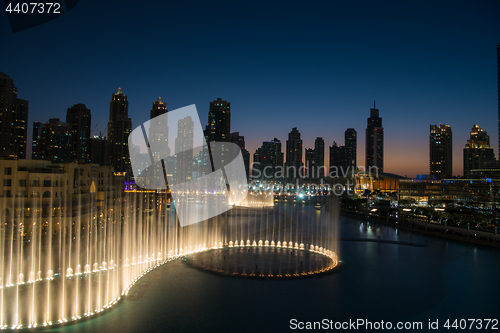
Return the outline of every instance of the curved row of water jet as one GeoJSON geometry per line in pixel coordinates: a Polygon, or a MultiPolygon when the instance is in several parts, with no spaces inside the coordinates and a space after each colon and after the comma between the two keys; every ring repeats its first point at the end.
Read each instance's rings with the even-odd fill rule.
{"type": "Polygon", "coordinates": [[[216,250],[221,252],[218,257],[214,263],[213,254],[211,258],[206,258],[205,254],[187,256],[189,262],[192,266],[224,275],[231,276],[272,278],[298,277],[314,275],[330,271],[338,266],[339,260],[336,253],[325,248],[313,245],[307,248],[302,244],[291,244],[282,246],[278,243],[265,241],[266,243],[259,241],[257,246],[256,241],[246,243],[251,243],[251,245],[247,245],[242,242],[240,243],[244,245],[233,245],[237,242],[230,241],[228,246],[216,250]],[[231,252],[237,250],[253,249],[270,250],[275,252],[262,251],[259,253],[251,253],[258,255],[260,259],[266,259],[265,256],[280,256],[282,260],[289,261],[286,269],[281,262],[271,262],[263,263],[262,261],[254,268],[252,258],[233,258],[231,252]],[[304,256],[290,256],[294,254],[294,250],[301,252],[305,252],[309,254],[309,262],[303,265],[304,256]],[[328,258],[326,262],[314,257],[310,254],[328,258]],[[295,270],[290,269],[290,265],[295,266],[295,270]],[[258,266],[260,266],[260,272],[257,272],[258,266]],[[281,253],[275,253],[280,250],[284,251],[281,253]],[[289,255],[287,250],[292,250],[289,255]]]}
{"type": "Polygon", "coordinates": [[[117,303],[134,283],[146,273],[162,264],[186,254],[222,245],[220,222],[217,218],[199,223],[194,226],[180,227],[173,208],[169,206],[167,195],[153,192],[114,192],[107,198],[98,200],[96,194],[91,193],[75,202],[63,197],[27,201],[22,198],[0,198],[0,212],[11,211],[15,214],[2,214],[0,228],[0,328],[19,329],[62,324],[97,314],[117,303]],[[32,213],[43,210],[43,214],[32,213]]]}
{"type": "Polygon", "coordinates": [[[187,255],[225,247],[247,247],[276,248],[309,251],[332,257],[332,261],[336,263],[336,220],[329,203],[325,203],[321,211],[309,210],[307,214],[297,215],[293,205],[277,205],[271,197],[249,197],[246,202],[250,207],[236,207],[226,213],[206,221],[187,226],[181,227],[166,193],[159,193],[152,191],[136,191],[132,192],[110,192],[107,197],[100,198],[93,192],[79,197],[78,201],[72,201],[70,196],[55,198],[37,198],[27,201],[22,198],[0,198],[0,212],[15,212],[1,215],[0,232],[0,328],[20,329],[66,323],[95,315],[115,305],[140,278],[152,270],[170,261],[187,255]]]}

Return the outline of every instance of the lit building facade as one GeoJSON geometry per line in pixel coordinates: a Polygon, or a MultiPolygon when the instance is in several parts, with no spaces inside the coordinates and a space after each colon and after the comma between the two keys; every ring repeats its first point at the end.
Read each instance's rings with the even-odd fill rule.
{"type": "Polygon", "coordinates": [[[31,159],[35,160],[40,159],[39,156],[39,148],[40,140],[42,132],[43,123],[39,122],[34,122],[33,124],[32,137],[32,146],[31,159]]]}
{"type": "Polygon", "coordinates": [[[91,148],[92,150],[91,141],[91,109],[86,108],[85,104],[78,103],[67,109],[66,122],[70,127],[70,131],[72,139],[72,160],[77,161],[80,163],[91,163],[91,148]]]}
{"type": "Polygon", "coordinates": [[[348,128],[345,132],[345,143],[344,141],[345,147],[345,156],[346,164],[355,168],[357,167],[357,133],[355,129],[353,128],[348,128]]]}
{"type": "Polygon", "coordinates": [[[288,139],[286,143],[286,160],[285,175],[288,181],[297,179],[299,176],[299,171],[303,164],[302,156],[303,150],[303,145],[300,133],[295,126],[288,135],[288,139]]]}
{"type": "Polygon", "coordinates": [[[73,161],[73,151],[72,153],[73,146],[72,141],[71,128],[69,124],[62,122],[57,118],[51,118],[48,122],[43,125],[38,146],[38,159],[60,163],[67,163],[73,161]]]}
{"type": "Polygon", "coordinates": [[[325,174],[325,143],[323,138],[319,137],[318,136],[315,140],[314,149],[314,164],[312,170],[311,178],[314,179],[319,179],[324,178],[325,174]]]}
{"type": "Polygon", "coordinates": [[[0,155],[7,157],[21,159],[26,159],[26,153],[27,131],[29,105],[27,100],[17,99],[17,89],[14,85],[13,80],[6,74],[0,72],[0,155]]]}
{"type": "Polygon", "coordinates": [[[114,167],[115,172],[125,173],[131,172],[130,158],[128,146],[128,137],[132,130],[132,122],[128,115],[128,104],[127,95],[124,95],[122,89],[118,88],[117,93],[112,94],[112,99],[110,103],[110,115],[108,125],[108,133],[107,144],[108,162],[107,164],[114,167]]]}
{"type": "MultiPolygon", "coordinates": [[[[170,156],[170,149],[168,141],[169,131],[168,122],[168,118],[161,117],[150,122],[149,134],[148,139],[151,147],[156,147],[151,152],[154,160],[158,161],[165,158],[170,156]],[[162,150],[157,148],[162,147],[162,150]]],[[[150,112],[150,118],[151,120],[159,116],[167,113],[168,111],[166,101],[165,103],[160,96],[153,104],[152,108],[150,112]]]]}
{"type": "Polygon", "coordinates": [[[463,151],[463,164],[464,178],[469,178],[472,170],[477,169],[483,169],[485,165],[495,162],[494,152],[490,145],[490,138],[484,130],[475,124],[472,128],[470,134],[470,138],[467,142],[463,151]]]}
{"type": "Polygon", "coordinates": [[[230,103],[220,98],[218,98],[210,103],[207,131],[208,141],[211,142],[230,142],[230,126],[231,118],[230,103]]]}
{"type": "Polygon", "coordinates": [[[438,125],[430,125],[429,148],[429,155],[430,153],[429,161],[430,175],[434,175],[437,179],[448,178],[452,178],[452,147],[453,149],[452,140],[452,131],[449,125],[440,124],[438,125]]]}
{"type": "Polygon", "coordinates": [[[375,109],[375,101],[374,104],[374,108],[370,108],[370,116],[367,120],[366,137],[366,148],[365,155],[366,153],[365,165],[366,171],[373,167],[377,168],[379,172],[383,172],[384,158],[384,130],[382,126],[382,119],[379,115],[379,109],[375,109]]]}

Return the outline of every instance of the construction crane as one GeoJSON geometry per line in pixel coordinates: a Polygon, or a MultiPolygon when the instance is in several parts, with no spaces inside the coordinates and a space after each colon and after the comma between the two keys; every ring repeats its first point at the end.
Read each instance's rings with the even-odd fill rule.
{"type": "Polygon", "coordinates": [[[97,123],[92,130],[90,134],[91,137],[92,135],[92,134],[98,125],[97,123]]]}

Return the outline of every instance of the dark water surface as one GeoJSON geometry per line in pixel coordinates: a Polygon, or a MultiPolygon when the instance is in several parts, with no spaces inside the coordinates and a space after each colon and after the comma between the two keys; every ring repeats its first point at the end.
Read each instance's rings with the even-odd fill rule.
{"type": "MultiPolygon", "coordinates": [[[[290,280],[283,279],[269,280],[249,279],[216,275],[190,266],[183,261],[177,260],[162,266],[142,278],[130,291],[127,297],[110,311],[98,317],[75,324],[51,329],[58,332],[277,332],[290,331],[290,320],[307,321],[320,321],[325,318],[336,321],[363,319],[371,321],[391,321],[395,327],[398,321],[421,321],[426,332],[429,319],[433,321],[439,319],[439,331],[456,331],[443,328],[446,319],[457,319],[500,318],[500,251],[493,249],[410,233],[389,227],[341,217],[340,222],[340,251],[341,267],[333,273],[290,280]],[[388,243],[383,240],[424,245],[418,246],[388,243]],[[359,241],[355,239],[372,239],[376,242],[359,241]]],[[[303,211],[315,207],[303,207],[303,211]]]]}

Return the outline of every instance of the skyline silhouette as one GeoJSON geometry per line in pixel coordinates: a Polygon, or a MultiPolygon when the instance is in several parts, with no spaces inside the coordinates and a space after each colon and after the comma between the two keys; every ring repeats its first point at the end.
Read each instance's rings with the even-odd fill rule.
{"type": "Polygon", "coordinates": [[[130,99],[129,113],[134,125],[147,121],[153,103],[160,95],[170,110],[193,104],[197,104],[203,127],[206,123],[209,102],[219,97],[232,103],[232,130],[244,136],[251,155],[263,142],[276,137],[285,143],[288,132],[295,126],[301,131],[304,148],[313,148],[315,137],[324,137],[326,147],[342,140],[346,128],[355,128],[358,132],[358,161],[364,160],[366,118],[374,99],[384,120],[385,136],[384,171],[411,176],[429,172],[429,124],[449,124],[454,132],[453,174],[462,174],[461,154],[473,124],[477,124],[491,135],[492,148],[498,152],[497,127],[496,50],[500,25],[495,15],[500,7],[495,1],[470,4],[463,2],[441,2],[429,8],[430,3],[404,4],[396,2],[349,4],[335,4],[303,6],[298,3],[245,5],[226,2],[211,4],[200,2],[193,4],[163,3],[152,9],[126,1],[119,6],[111,3],[84,2],[57,19],[25,31],[12,33],[6,20],[1,20],[0,31],[2,38],[11,51],[0,54],[1,71],[9,75],[19,90],[19,97],[30,101],[29,136],[34,121],[47,122],[49,118],[62,117],[66,109],[76,103],[84,103],[92,112],[93,136],[106,129],[110,94],[121,86],[130,99]]]}

